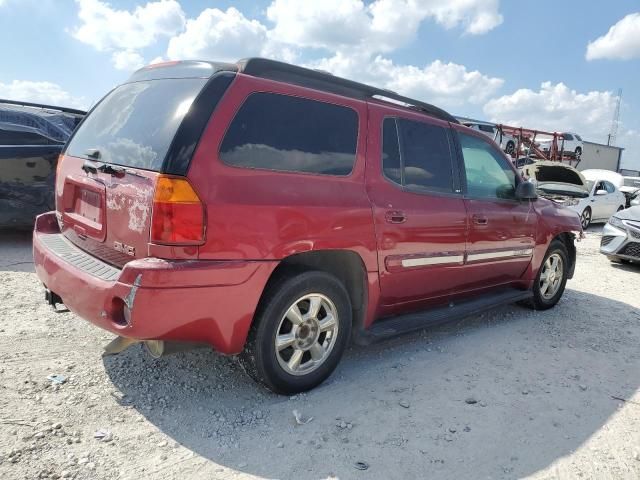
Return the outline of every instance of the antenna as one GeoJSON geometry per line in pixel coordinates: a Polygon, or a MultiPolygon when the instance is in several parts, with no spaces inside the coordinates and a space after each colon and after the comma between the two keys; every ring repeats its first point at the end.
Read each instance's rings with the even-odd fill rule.
{"type": "Polygon", "coordinates": [[[620,87],[617,94],[616,105],[614,112],[612,121],[610,131],[608,135],[607,145],[614,145],[616,141],[617,134],[619,123],[620,111],[620,107],[622,94],[622,90],[620,87]]]}

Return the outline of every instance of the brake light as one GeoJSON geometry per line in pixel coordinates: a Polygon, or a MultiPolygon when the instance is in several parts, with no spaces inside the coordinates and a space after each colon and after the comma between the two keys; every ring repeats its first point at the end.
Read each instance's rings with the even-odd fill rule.
{"type": "Polygon", "coordinates": [[[151,242],[163,244],[192,245],[203,243],[205,230],[204,207],[200,199],[188,180],[184,178],[161,175],[158,179],[154,195],[151,229],[151,242]]]}

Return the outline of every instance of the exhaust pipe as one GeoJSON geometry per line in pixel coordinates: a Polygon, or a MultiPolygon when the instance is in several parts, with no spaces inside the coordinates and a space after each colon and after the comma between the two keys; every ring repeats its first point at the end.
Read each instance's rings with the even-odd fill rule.
{"type": "Polygon", "coordinates": [[[109,343],[104,348],[103,356],[113,355],[121,353],[132,345],[139,343],[143,343],[146,350],[150,356],[156,359],[175,353],[205,347],[205,344],[186,342],[180,342],[157,340],[141,340],[118,336],[109,343]]]}
{"type": "Polygon", "coordinates": [[[154,340],[147,340],[143,342],[148,353],[155,359],[176,353],[183,352],[205,347],[208,346],[205,344],[189,342],[154,340]]]}

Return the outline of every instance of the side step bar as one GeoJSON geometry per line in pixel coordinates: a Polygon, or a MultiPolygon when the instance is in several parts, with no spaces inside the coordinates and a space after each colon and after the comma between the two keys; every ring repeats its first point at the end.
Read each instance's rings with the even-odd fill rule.
{"type": "Polygon", "coordinates": [[[367,330],[356,333],[355,342],[360,345],[367,345],[388,338],[415,331],[480,313],[502,305],[513,303],[531,298],[533,293],[529,290],[507,289],[480,295],[471,299],[424,311],[393,317],[376,322],[367,330]]]}

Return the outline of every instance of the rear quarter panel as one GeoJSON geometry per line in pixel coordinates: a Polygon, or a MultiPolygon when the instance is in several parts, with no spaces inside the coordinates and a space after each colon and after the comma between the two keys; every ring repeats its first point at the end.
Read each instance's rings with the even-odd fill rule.
{"type": "Polygon", "coordinates": [[[365,162],[367,111],[365,102],[345,98],[330,94],[256,78],[238,75],[216,110],[204,133],[189,170],[188,177],[206,205],[207,227],[206,242],[199,250],[199,259],[232,260],[280,260],[290,255],[307,251],[341,249],[354,251],[360,255],[368,271],[377,271],[375,239],[371,208],[365,189],[365,162]],[[292,173],[228,166],[222,163],[218,155],[219,148],[229,124],[246,97],[257,90],[296,96],[347,106],[357,112],[359,119],[359,132],[355,165],[351,175],[342,177],[338,176],[292,173]]]}

